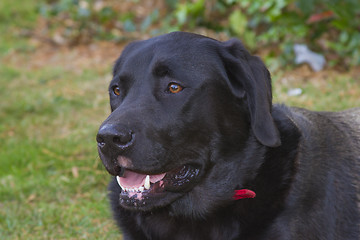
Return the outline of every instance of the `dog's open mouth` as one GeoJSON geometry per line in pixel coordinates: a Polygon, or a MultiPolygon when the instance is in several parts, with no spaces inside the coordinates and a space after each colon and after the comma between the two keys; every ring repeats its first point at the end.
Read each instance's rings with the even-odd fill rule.
{"type": "Polygon", "coordinates": [[[164,205],[171,202],[183,193],[189,190],[194,183],[200,171],[199,169],[191,165],[186,165],[171,171],[153,175],[139,173],[129,170],[125,170],[122,176],[117,176],[116,179],[122,190],[120,194],[120,204],[128,208],[147,209],[153,207],[149,205],[157,206],[158,205],[164,205]],[[171,196],[166,196],[170,194],[171,196]]]}

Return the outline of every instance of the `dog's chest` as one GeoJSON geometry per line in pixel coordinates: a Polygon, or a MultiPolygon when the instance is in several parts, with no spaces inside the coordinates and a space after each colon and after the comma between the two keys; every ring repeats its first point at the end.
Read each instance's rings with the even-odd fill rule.
{"type": "Polygon", "coordinates": [[[200,221],[196,221],[187,219],[182,219],[169,216],[159,215],[153,215],[145,217],[139,217],[137,222],[144,233],[149,239],[164,239],[183,240],[202,239],[211,240],[228,239],[226,240],[235,239],[240,239],[241,233],[239,225],[239,222],[233,219],[213,219],[200,221]]]}

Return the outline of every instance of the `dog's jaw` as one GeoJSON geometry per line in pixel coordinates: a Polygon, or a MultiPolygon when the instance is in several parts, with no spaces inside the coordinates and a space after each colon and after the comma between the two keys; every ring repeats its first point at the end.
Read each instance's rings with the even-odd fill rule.
{"type": "Polygon", "coordinates": [[[148,211],[157,208],[165,206],[176,200],[176,199],[192,189],[196,184],[200,171],[200,169],[191,165],[183,165],[183,166],[165,173],[155,174],[145,174],[136,172],[129,170],[125,170],[122,177],[116,176],[117,182],[121,188],[121,190],[119,197],[119,201],[120,205],[127,209],[134,210],[148,211]]]}

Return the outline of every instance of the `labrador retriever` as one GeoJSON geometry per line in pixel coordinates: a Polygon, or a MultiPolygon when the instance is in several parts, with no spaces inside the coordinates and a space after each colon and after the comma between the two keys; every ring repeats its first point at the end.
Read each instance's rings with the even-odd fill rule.
{"type": "Polygon", "coordinates": [[[249,54],[240,41],[234,39],[224,42],[191,33],[176,32],[132,43],[124,49],[113,70],[113,78],[109,86],[111,113],[99,128],[97,139],[99,155],[107,171],[114,177],[109,186],[109,196],[114,217],[125,239],[164,239],[168,240],[205,239],[223,240],[238,239],[245,240],[266,239],[329,240],[360,239],[360,213],[359,209],[360,177],[360,108],[339,112],[316,112],[272,103],[271,78],[267,69],[259,58],[249,54]]]}

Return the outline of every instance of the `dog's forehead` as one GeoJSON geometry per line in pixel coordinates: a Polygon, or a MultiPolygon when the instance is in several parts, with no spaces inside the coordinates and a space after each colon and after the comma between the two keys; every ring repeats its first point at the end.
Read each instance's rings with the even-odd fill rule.
{"type": "Polygon", "coordinates": [[[115,71],[122,69],[126,71],[136,68],[138,72],[141,67],[145,72],[146,68],[148,71],[159,63],[171,64],[177,67],[195,68],[199,71],[203,68],[207,68],[216,62],[217,54],[216,47],[217,49],[221,43],[216,40],[195,34],[180,32],[173,33],[152,38],[147,40],[134,42],[128,45],[124,50],[118,62],[115,67],[115,71]]]}

